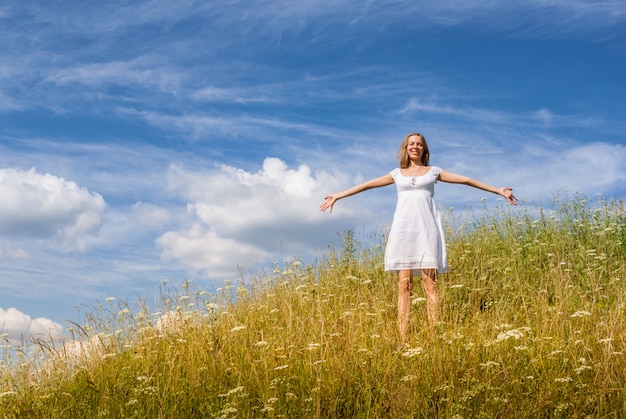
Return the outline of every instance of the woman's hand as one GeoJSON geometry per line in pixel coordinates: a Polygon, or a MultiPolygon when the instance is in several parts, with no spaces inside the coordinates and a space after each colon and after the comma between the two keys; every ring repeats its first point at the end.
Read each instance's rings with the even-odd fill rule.
{"type": "Polygon", "coordinates": [[[325,197],[325,202],[320,206],[320,210],[323,212],[327,210],[328,209],[330,209],[329,213],[332,213],[333,206],[334,204],[337,200],[337,194],[330,194],[325,197]]]}
{"type": "Polygon", "coordinates": [[[499,189],[499,194],[506,198],[508,202],[512,205],[517,205],[518,200],[512,192],[512,188],[508,187],[503,187],[499,189]]]}

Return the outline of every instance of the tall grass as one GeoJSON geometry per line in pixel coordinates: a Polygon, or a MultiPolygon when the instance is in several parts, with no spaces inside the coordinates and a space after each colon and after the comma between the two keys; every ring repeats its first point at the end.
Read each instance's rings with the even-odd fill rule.
{"type": "Polygon", "coordinates": [[[451,418],[623,417],[626,407],[625,312],[626,292],[626,214],[621,200],[589,204],[583,196],[554,204],[556,208],[509,212],[506,208],[485,209],[476,216],[448,216],[449,274],[440,276],[441,322],[430,329],[426,320],[424,298],[418,286],[414,295],[409,344],[399,348],[396,312],[396,279],[382,270],[383,238],[364,243],[347,231],[339,248],[330,248],[316,264],[276,266],[209,294],[186,284],[176,290],[163,284],[158,313],[142,301],[133,304],[109,298],[70,327],[74,340],[69,344],[38,342],[36,354],[12,351],[0,368],[0,416],[5,418],[184,417],[276,417],[451,418]]]}

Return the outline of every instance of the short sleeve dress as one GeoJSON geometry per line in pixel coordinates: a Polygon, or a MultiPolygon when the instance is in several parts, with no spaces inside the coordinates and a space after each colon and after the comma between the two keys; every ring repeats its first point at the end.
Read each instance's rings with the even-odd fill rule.
{"type": "Polygon", "coordinates": [[[385,271],[396,272],[400,270],[411,270],[417,275],[421,275],[421,269],[436,269],[440,273],[447,273],[448,267],[445,240],[439,211],[433,198],[435,184],[442,169],[433,165],[426,174],[419,176],[404,176],[398,167],[390,172],[394,180],[398,195],[397,204],[387,242],[384,261],[385,271]]]}

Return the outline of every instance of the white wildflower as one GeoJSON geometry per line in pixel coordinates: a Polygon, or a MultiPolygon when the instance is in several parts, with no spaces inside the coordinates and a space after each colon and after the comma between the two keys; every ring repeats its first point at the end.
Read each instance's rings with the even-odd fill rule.
{"type": "Polygon", "coordinates": [[[410,358],[419,355],[423,352],[423,348],[419,347],[414,347],[416,348],[409,348],[403,352],[402,356],[405,357],[410,358]]]}
{"type": "Polygon", "coordinates": [[[237,326],[232,328],[230,331],[231,332],[235,332],[243,330],[247,328],[247,326],[243,325],[239,326],[237,326]]]}
{"type": "Polygon", "coordinates": [[[583,310],[576,312],[569,317],[574,318],[587,316],[591,316],[591,313],[587,311],[583,310]]]}
{"type": "Polygon", "coordinates": [[[494,361],[488,361],[484,363],[480,363],[479,365],[484,368],[494,367],[495,366],[499,366],[500,364],[494,361]]]}
{"type": "Polygon", "coordinates": [[[581,365],[581,366],[577,368],[574,370],[577,374],[581,374],[584,370],[589,370],[594,369],[591,366],[587,365],[581,365]]]}
{"type": "Polygon", "coordinates": [[[499,342],[513,338],[517,340],[521,338],[525,336],[524,335],[521,330],[517,329],[511,329],[513,330],[508,330],[504,332],[499,333],[496,339],[497,342],[499,342]]]}

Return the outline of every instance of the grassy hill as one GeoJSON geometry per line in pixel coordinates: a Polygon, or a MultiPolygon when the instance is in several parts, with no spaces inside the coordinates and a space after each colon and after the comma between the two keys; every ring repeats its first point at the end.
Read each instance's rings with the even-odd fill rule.
{"type": "Polygon", "coordinates": [[[382,271],[383,237],[364,243],[346,231],[341,248],[331,249],[314,265],[276,266],[209,294],[186,283],[177,290],[162,286],[158,313],[142,301],[131,303],[109,299],[88,313],[71,328],[75,341],[61,345],[38,341],[35,356],[28,355],[13,355],[0,366],[0,418],[92,418],[251,417],[318,418],[341,417],[373,418],[442,417],[456,418],[623,417],[626,406],[626,215],[622,201],[587,203],[583,195],[555,204],[555,208],[509,212],[509,208],[485,209],[476,217],[447,217],[450,273],[439,277],[443,321],[429,329],[421,288],[415,287],[409,344],[398,348],[395,277],[382,271]]]}

